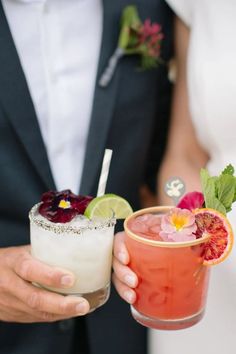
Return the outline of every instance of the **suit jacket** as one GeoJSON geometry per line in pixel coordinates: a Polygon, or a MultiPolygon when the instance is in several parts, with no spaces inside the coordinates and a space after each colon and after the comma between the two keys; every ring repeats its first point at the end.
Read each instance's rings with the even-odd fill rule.
{"type": "MultiPolygon", "coordinates": [[[[139,59],[135,56],[124,57],[119,63],[113,79],[107,88],[99,87],[98,80],[117,44],[120,16],[123,8],[129,4],[128,0],[111,1],[103,0],[104,10],[104,27],[94,100],[81,185],[81,194],[95,195],[104,149],[109,148],[113,149],[113,155],[107,188],[107,192],[116,193],[128,199],[135,210],[140,207],[138,190],[145,178],[154,176],[159,158],[157,154],[163,150],[168,120],[168,107],[170,92],[170,85],[167,79],[166,64],[149,71],[138,71],[139,59]],[[150,174],[146,171],[150,165],[150,174]]],[[[29,232],[28,211],[39,199],[42,193],[55,187],[33,104],[30,95],[25,78],[0,0],[0,197],[0,247],[29,244],[29,232]]],[[[89,352],[80,348],[80,343],[86,335],[89,340],[90,354],[146,354],[146,329],[138,324],[131,318],[129,307],[112,290],[112,296],[106,305],[84,318],[43,324],[21,324],[0,322],[0,354],[69,354],[73,353],[82,354],[89,352]]],[[[149,18],[162,24],[165,37],[163,45],[162,58],[166,61],[171,53],[170,49],[171,17],[167,7],[162,0],[134,0],[142,19],[149,18]]]]}

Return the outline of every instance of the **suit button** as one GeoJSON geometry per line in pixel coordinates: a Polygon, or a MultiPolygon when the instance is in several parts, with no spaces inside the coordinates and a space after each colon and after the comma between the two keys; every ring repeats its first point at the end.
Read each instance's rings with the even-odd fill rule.
{"type": "Polygon", "coordinates": [[[72,329],[74,324],[74,320],[73,319],[69,319],[67,320],[59,321],[58,324],[59,330],[63,332],[64,332],[68,331],[72,329]]]}

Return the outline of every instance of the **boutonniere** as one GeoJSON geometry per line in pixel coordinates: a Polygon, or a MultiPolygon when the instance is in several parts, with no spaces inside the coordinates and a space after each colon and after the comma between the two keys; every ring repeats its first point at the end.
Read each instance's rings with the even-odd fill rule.
{"type": "Polygon", "coordinates": [[[136,7],[132,5],[124,8],[121,19],[121,28],[117,48],[109,60],[108,64],[99,81],[99,85],[102,87],[106,87],[111,80],[120,59],[126,55],[139,55],[141,60],[140,65],[140,69],[149,69],[157,66],[161,62],[160,55],[160,48],[163,37],[163,33],[161,31],[161,26],[156,23],[151,23],[150,19],[146,19],[143,23],[140,18],[136,7]]]}

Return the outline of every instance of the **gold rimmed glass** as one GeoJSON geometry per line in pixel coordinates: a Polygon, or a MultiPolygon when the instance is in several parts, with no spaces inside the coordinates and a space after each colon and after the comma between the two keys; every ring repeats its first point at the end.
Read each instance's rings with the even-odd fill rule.
{"type": "Polygon", "coordinates": [[[137,274],[139,281],[138,285],[136,289],[137,297],[135,304],[131,306],[131,311],[134,318],[140,323],[146,326],[158,329],[179,329],[189,327],[195,324],[203,317],[207,294],[209,275],[209,267],[203,266],[205,249],[205,243],[209,237],[208,235],[192,241],[180,242],[165,242],[143,237],[141,233],[133,232],[130,221],[139,216],[147,214],[153,214],[159,216],[163,215],[171,209],[171,207],[155,207],[139,210],[126,219],[124,225],[126,234],[125,241],[130,257],[130,268],[137,274]]]}

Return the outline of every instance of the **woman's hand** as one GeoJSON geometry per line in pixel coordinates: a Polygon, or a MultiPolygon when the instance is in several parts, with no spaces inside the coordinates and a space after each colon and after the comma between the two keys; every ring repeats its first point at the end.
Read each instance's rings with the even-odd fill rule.
{"type": "Polygon", "coordinates": [[[118,293],[124,300],[130,304],[134,303],[136,299],[136,294],[134,290],[138,283],[138,279],[135,273],[128,267],[129,261],[129,255],[127,249],[125,245],[124,240],[125,232],[120,232],[115,235],[114,249],[113,266],[114,271],[113,276],[113,282],[118,293]]]}

